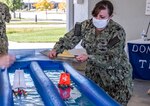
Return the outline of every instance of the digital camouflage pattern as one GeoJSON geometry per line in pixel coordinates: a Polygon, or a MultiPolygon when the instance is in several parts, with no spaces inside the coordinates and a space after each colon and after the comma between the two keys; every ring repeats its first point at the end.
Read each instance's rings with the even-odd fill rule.
{"type": "Polygon", "coordinates": [[[11,16],[9,12],[9,9],[7,5],[1,2],[0,3],[0,54],[6,54],[8,51],[8,39],[6,35],[6,26],[5,22],[9,22],[11,20],[11,16]]]}
{"type": "Polygon", "coordinates": [[[57,53],[61,53],[62,52],[66,49],[71,49],[75,47],[80,41],[82,38],[82,42],[81,45],[85,48],[88,55],[89,55],[89,59],[87,60],[87,64],[85,73],[87,77],[91,79],[101,87],[112,97],[124,106],[126,106],[132,94],[132,89],[133,85],[132,80],[132,68],[129,62],[124,49],[125,45],[125,39],[126,35],[124,29],[118,24],[112,20],[110,20],[107,26],[104,30],[100,32],[96,30],[92,23],[92,19],[84,21],[81,24],[81,35],[77,37],[75,33],[74,35],[74,27],[72,30],[65,34],[65,36],[58,41],[54,47],[55,48],[57,53]]]}

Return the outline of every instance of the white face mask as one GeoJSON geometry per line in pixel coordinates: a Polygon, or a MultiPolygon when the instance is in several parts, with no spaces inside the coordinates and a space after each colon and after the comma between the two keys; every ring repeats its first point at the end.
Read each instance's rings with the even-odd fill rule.
{"type": "Polygon", "coordinates": [[[92,21],[93,21],[94,26],[97,28],[105,28],[107,25],[109,21],[110,20],[106,19],[100,20],[93,17],[92,21]]]}

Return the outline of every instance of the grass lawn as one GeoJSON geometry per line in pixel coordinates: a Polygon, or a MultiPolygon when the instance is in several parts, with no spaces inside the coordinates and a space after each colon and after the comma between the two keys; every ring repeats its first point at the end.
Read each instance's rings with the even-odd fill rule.
{"type": "Polygon", "coordinates": [[[64,35],[66,32],[66,28],[15,28],[17,29],[13,28],[7,28],[7,34],[9,41],[20,42],[31,42],[29,43],[36,42],[54,42],[58,41],[60,37],[64,36],[64,35]]]}

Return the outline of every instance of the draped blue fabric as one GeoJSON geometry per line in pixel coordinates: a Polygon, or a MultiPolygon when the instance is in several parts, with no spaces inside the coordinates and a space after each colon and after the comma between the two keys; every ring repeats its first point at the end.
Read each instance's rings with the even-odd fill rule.
{"type": "Polygon", "coordinates": [[[128,47],[129,57],[130,62],[133,68],[133,78],[141,79],[146,80],[150,80],[150,44],[140,44],[128,43],[128,47]]]}

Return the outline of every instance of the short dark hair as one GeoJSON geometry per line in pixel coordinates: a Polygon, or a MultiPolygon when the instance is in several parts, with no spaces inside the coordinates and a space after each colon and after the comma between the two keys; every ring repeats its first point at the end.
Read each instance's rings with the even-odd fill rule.
{"type": "Polygon", "coordinates": [[[92,16],[95,17],[96,17],[101,10],[103,10],[108,9],[108,13],[110,17],[113,13],[114,8],[112,3],[108,0],[102,0],[96,4],[92,12],[92,16]]]}

